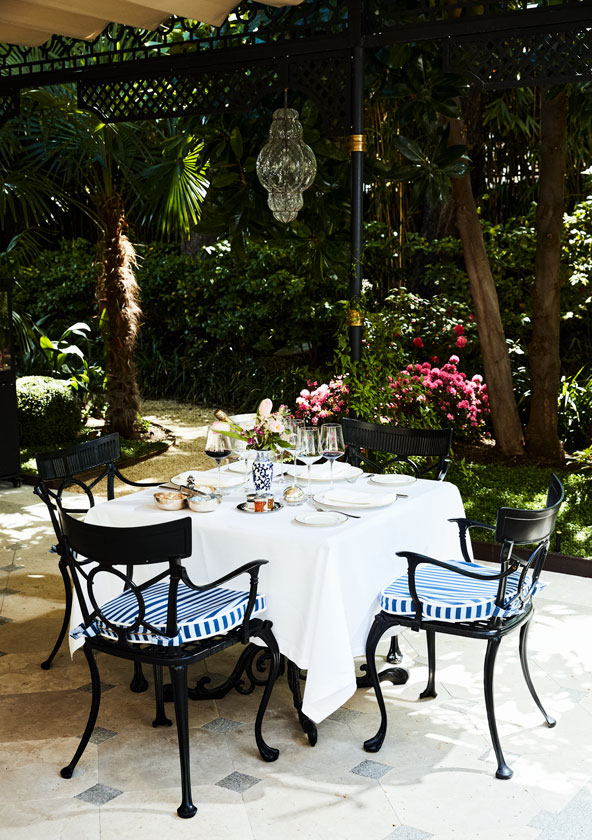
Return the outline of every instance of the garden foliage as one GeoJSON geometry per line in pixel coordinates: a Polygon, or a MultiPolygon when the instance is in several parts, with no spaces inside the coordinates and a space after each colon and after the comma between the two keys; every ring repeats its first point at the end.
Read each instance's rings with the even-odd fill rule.
{"type": "Polygon", "coordinates": [[[19,377],[16,382],[19,431],[21,447],[36,446],[43,450],[74,441],[82,427],[82,417],[80,404],[75,392],[67,381],[44,376],[19,377]]]}

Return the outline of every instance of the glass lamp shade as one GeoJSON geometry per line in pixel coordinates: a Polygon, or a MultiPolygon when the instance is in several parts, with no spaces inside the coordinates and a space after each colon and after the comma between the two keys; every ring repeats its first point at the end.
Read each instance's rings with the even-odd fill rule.
{"type": "Polygon", "coordinates": [[[302,141],[302,127],[298,119],[298,113],[293,109],[283,108],[275,111],[269,134],[269,140],[259,154],[256,167],[259,180],[262,185],[269,193],[268,204],[275,218],[286,223],[294,219],[303,205],[302,192],[313,184],[316,173],[316,160],[312,149],[302,141]]]}

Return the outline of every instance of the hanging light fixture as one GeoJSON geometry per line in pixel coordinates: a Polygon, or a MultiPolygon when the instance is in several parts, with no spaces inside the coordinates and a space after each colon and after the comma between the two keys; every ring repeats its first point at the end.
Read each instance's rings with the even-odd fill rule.
{"type": "Polygon", "coordinates": [[[285,90],[284,107],[275,111],[269,133],[269,140],[259,153],[256,166],[259,181],[268,192],[268,205],[274,217],[281,222],[288,223],[294,219],[303,205],[302,192],[312,185],[316,174],[317,166],[313,150],[302,141],[303,130],[298,118],[298,112],[287,107],[287,92],[285,90]]]}

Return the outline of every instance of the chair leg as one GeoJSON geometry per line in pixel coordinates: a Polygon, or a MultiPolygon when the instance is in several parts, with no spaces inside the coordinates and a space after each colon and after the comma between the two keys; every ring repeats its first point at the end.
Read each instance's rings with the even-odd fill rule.
{"type": "Polygon", "coordinates": [[[426,637],[428,657],[428,662],[429,672],[427,685],[424,691],[419,694],[420,699],[431,698],[437,697],[437,693],[435,689],[435,673],[436,669],[435,640],[435,631],[426,630],[426,637]]]}
{"type": "Polygon", "coordinates": [[[130,686],[130,690],[135,693],[140,693],[145,692],[148,688],[148,683],[143,673],[141,662],[134,662],[134,674],[130,686]]]}
{"type": "Polygon", "coordinates": [[[40,667],[45,670],[49,669],[53,660],[61,646],[69,626],[71,614],[72,602],[72,586],[66,563],[61,558],[58,563],[58,567],[61,573],[63,579],[65,594],[65,602],[64,615],[61,628],[54,646],[48,658],[42,663],[40,667]]]}
{"type": "Polygon", "coordinates": [[[187,673],[185,665],[169,666],[170,675],[173,688],[181,773],[182,801],[177,811],[178,815],[182,818],[190,818],[194,816],[197,810],[192,800],[190,773],[187,683],[187,673]]]}
{"type": "Polygon", "coordinates": [[[163,671],[162,666],[157,665],[153,665],[156,706],[156,716],[152,723],[153,727],[164,726],[171,726],[172,722],[165,714],[163,680],[163,671]]]}
{"type": "Polygon", "coordinates": [[[392,635],[390,642],[390,647],[385,660],[392,664],[397,664],[402,662],[403,656],[401,652],[397,635],[392,635]]]}
{"type": "Polygon", "coordinates": [[[275,637],[271,631],[270,626],[264,626],[258,635],[266,644],[271,656],[270,668],[268,677],[259,706],[256,718],[255,727],[255,735],[257,746],[261,756],[265,761],[270,762],[277,760],[279,754],[279,750],[268,745],[264,740],[262,734],[262,725],[263,719],[272,691],[274,685],[279,672],[281,659],[279,649],[275,637]]]}
{"type": "Polygon", "coordinates": [[[92,695],[91,706],[87,723],[78,747],[69,765],[61,769],[60,774],[63,778],[71,778],[74,770],[86,747],[94,729],[98,714],[101,696],[101,686],[99,673],[94,654],[91,648],[85,645],[83,649],[88,663],[91,677],[92,695]]]}
{"type": "Polygon", "coordinates": [[[547,725],[550,729],[556,725],[556,720],[548,715],[541,703],[531,679],[527,658],[527,638],[530,625],[529,621],[521,627],[519,643],[519,648],[520,660],[524,677],[532,697],[545,719],[547,725]]]}
{"type": "Polygon", "coordinates": [[[500,638],[490,638],[487,643],[484,668],[484,688],[486,708],[489,727],[492,743],[498,765],[495,776],[499,779],[508,779],[512,777],[513,772],[506,764],[501,747],[498,734],[495,713],[493,691],[493,678],[495,662],[500,643],[500,638]]]}
{"type": "Polygon", "coordinates": [[[367,673],[370,678],[376,697],[381,716],[381,720],[379,728],[376,734],[371,738],[365,741],[363,745],[365,751],[370,752],[378,752],[383,744],[387,729],[387,718],[386,709],[377,671],[375,658],[376,648],[386,629],[384,621],[382,621],[379,614],[375,619],[369,633],[366,644],[366,657],[367,673]]]}

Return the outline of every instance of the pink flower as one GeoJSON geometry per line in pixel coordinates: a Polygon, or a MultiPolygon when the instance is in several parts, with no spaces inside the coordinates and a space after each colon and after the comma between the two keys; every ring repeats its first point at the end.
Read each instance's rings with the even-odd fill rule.
{"type": "Polygon", "coordinates": [[[460,348],[461,349],[465,347],[467,343],[467,339],[463,336],[459,335],[459,336],[456,341],[456,346],[460,348]]]}
{"type": "Polygon", "coordinates": [[[460,361],[459,357],[455,355],[451,355],[449,361],[449,363],[455,365],[460,361]]]}
{"type": "Polygon", "coordinates": [[[454,327],[454,332],[457,336],[461,336],[464,332],[464,326],[459,324],[454,327]]]}
{"type": "Polygon", "coordinates": [[[468,321],[469,319],[472,323],[475,319],[473,314],[469,314],[468,317],[468,321]]]}
{"type": "Polygon", "coordinates": [[[267,398],[262,400],[257,410],[257,414],[264,419],[268,417],[271,413],[273,405],[271,399],[267,398]]]}
{"type": "Polygon", "coordinates": [[[413,344],[419,348],[423,348],[424,344],[421,338],[416,336],[413,340],[413,344]]]}

